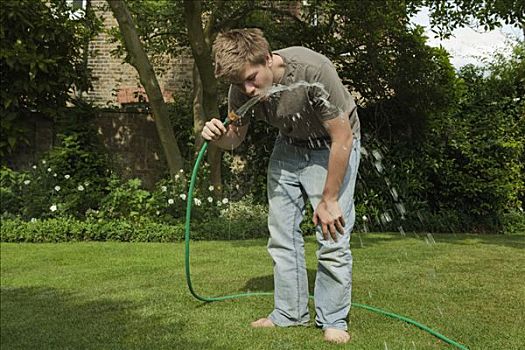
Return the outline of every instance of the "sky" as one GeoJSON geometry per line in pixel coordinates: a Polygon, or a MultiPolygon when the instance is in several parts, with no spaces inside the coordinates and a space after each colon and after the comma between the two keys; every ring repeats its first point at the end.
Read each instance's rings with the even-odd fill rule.
{"type": "Polygon", "coordinates": [[[430,30],[428,8],[423,8],[417,15],[412,18],[412,23],[420,25],[426,28],[426,34],[428,38],[428,44],[431,46],[438,46],[441,44],[451,55],[451,62],[457,69],[469,63],[477,64],[481,64],[481,57],[488,58],[497,51],[504,50],[509,46],[504,44],[508,40],[514,40],[519,37],[523,41],[523,33],[521,29],[507,25],[485,33],[482,28],[474,29],[467,27],[459,28],[454,31],[452,37],[441,41],[433,36],[435,35],[430,30]]]}

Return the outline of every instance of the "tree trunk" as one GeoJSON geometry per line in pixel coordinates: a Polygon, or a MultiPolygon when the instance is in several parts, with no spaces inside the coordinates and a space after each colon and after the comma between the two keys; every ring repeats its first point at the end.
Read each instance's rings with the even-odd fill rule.
{"type": "Polygon", "coordinates": [[[173,177],[183,166],[183,160],[170,122],[168,110],[163,98],[154,70],[147,56],[137,33],[136,29],[125,1],[109,0],[107,2],[117,20],[124,43],[130,58],[130,62],[137,71],[140,77],[140,81],[144,88],[148,97],[149,103],[152,109],[158,134],[161,142],[168,165],[170,173],[173,177]]]}
{"type": "MultiPolygon", "coordinates": [[[[194,115],[194,124],[200,124],[201,129],[204,122],[212,118],[220,118],[219,114],[217,96],[217,82],[214,73],[210,43],[204,32],[202,24],[202,9],[200,0],[184,0],[185,20],[192,52],[195,61],[196,71],[194,68],[194,75],[197,71],[198,76],[194,77],[194,82],[200,82],[199,86],[201,90],[195,92],[194,96],[197,100],[198,106],[194,105],[194,113],[200,105],[201,115],[194,115]]],[[[210,181],[219,192],[222,186],[221,169],[222,150],[210,143],[208,150],[208,162],[210,166],[211,177],[210,181]]]]}
{"type": "Polygon", "coordinates": [[[202,103],[202,85],[199,74],[198,69],[194,62],[192,71],[193,89],[193,119],[194,123],[193,125],[195,137],[195,147],[196,153],[200,149],[204,141],[200,133],[203,127],[206,120],[203,112],[202,103]]]}

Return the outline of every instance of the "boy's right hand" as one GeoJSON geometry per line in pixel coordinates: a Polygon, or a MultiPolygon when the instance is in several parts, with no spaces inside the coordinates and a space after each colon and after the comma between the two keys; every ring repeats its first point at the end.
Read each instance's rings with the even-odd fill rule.
{"type": "Polygon", "coordinates": [[[201,135],[205,140],[212,141],[216,141],[220,139],[223,135],[227,133],[227,130],[223,123],[218,119],[214,118],[207,122],[206,122],[202,130],[201,135]]]}

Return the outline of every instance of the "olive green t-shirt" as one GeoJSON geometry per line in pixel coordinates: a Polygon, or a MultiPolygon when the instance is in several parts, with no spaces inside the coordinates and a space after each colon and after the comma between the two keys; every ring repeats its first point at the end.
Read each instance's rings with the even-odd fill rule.
{"type": "MultiPolygon", "coordinates": [[[[322,124],[323,121],[329,120],[350,112],[350,121],[355,138],[360,138],[360,125],[354,100],[342,83],[332,62],[325,56],[303,47],[290,47],[272,52],[282,57],[285,64],[285,71],[279,84],[270,90],[283,90],[272,94],[269,98],[256,104],[240,121],[240,125],[247,125],[252,115],[258,120],[263,120],[279,129],[281,134],[299,143],[314,139],[329,139],[329,135],[322,124]]],[[[229,111],[235,111],[250,98],[241,92],[240,88],[231,84],[229,92],[229,111]]]]}

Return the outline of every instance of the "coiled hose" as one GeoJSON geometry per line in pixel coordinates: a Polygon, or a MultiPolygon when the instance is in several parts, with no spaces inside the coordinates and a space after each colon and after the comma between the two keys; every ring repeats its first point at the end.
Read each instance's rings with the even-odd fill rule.
{"type": "MultiPolygon", "coordinates": [[[[208,142],[205,141],[196,159],[194,166],[188,191],[187,202],[185,228],[185,272],[187,285],[192,295],[197,299],[204,302],[222,301],[244,297],[259,296],[269,296],[274,294],[269,292],[257,292],[236,294],[216,297],[207,297],[199,295],[194,289],[191,281],[190,266],[190,234],[191,212],[193,200],[193,194],[199,168],[200,164],[208,146],[208,142]]],[[[447,343],[460,349],[468,350],[467,347],[454,341],[418,322],[409,318],[390,312],[385,311],[381,309],[366,305],[352,302],[352,307],[362,308],[382,315],[403,321],[413,325],[421,329],[447,343]]],[[[225,127],[231,122],[229,117],[223,123],[225,127]]],[[[311,294],[309,298],[314,298],[311,294]]]]}

